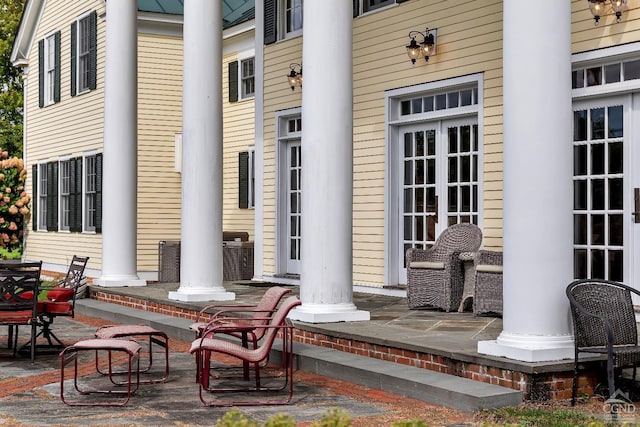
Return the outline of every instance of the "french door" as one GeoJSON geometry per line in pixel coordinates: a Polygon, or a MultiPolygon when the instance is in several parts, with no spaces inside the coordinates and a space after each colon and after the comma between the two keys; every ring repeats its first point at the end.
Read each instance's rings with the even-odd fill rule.
{"type": "Polygon", "coordinates": [[[300,274],[300,269],[301,251],[300,247],[301,241],[301,222],[302,218],[301,203],[302,192],[301,181],[301,147],[300,140],[286,142],[286,171],[287,169],[286,185],[286,274],[300,274]]]}
{"type": "Polygon", "coordinates": [[[632,251],[639,243],[633,214],[635,210],[634,192],[640,198],[639,184],[634,183],[634,175],[639,175],[631,167],[638,162],[632,162],[634,151],[631,143],[633,130],[630,118],[632,109],[632,97],[628,96],[574,103],[573,124],[573,225],[574,277],[606,279],[638,285],[634,272],[632,251]]]}
{"type": "Polygon", "coordinates": [[[432,122],[416,125],[404,126],[399,129],[399,163],[398,167],[400,188],[399,203],[399,232],[398,259],[400,263],[400,282],[406,283],[405,253],[408,248],[425,248],[432,245],[442,231],[450,225],[458,223],[479,223],[479,166],[478,159],[479,147],[477,118],[473,118],[432,122]]]}

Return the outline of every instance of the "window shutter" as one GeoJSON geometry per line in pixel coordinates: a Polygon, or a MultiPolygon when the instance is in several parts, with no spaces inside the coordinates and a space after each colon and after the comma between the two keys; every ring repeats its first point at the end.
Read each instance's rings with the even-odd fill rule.
{"type": "Polygon", "coordinates": [[[90,45],[89,48],[90,49],[89,56],[89,89],[92,90],[96,89],[97,85],[97,11],[92,11],[89,18],[90,20],[89,41],[90,45]]]}
{"type": "Polygon", "coordinates": [[[402,3],[407,1],[409,0],[396,0],[396,3],[399,3],[397,4],[402,3]]]}
{"type": "Polygon", "coordinates": [[[249,179],[249,152],[240,152],[239,155],[239,208],[244,209],[248,209],[248,201],[249,179]]]}
{"type": "Polygon", "coordinates": [[[71,77],[70,75],[71,83],[71,96],[76,96],[77,76],[76,78],[77,72],[77,22],[73,22],[71,25],[71,35],[70,39],[71,43],[71,77]]]}
{"type": "Polygon", "coordinates": [[[47,163],[47,231],[57,231],[58,229],[58,163],[56,162],[47,163]]]}
{"type": "Polygon", "coordinates": [[[32,230],[37,232],[38,226],[37,206],[38,196],[37,186],[38,182],[38,164],[34,164],[32,167],[32,191],[31,206],[31,210],[32,230]]]}
{"type": "Polygon", "coordinates": [[[228,64],[228,78],[229,94],[228,98],[229,102],[238,102],[238,61],[233,61],[228,64]]]}
{"type": "Polygon", "coordinates": [[[69,212],[70,231],[75,232],[82,232],[82,157],[70,159],[69,163],[70,167],[69,212]]]}
{"type": "Polygon", "coordinates": [[[60,91],[61,69],[61,32],[59,31],[54,35],[55,49],[55,57],[54,80],[54,102],[60,102],[60,91]]]}
{"type": "Polygon", "coordinates": [[[44,105],[44,40],[40,40],[38,43],[38,63],[39,77],[38,75],[39,81],[39,106],[41,109],[44,105]]]}
{"type": "Polygon", "coordinates": [[[275,43],[277,36],[277,0],[264,0],[264,45],[275,43]]]}
{"type": "Polygon", "coordinates": [[[359,14],[359,4],[360,0],[353,0],[353,18],[357,17],[359,14]]]}
{"type": "Polygon", "coordinates": [[[96,233],[102,233],[102,200],[103,176],[102,172],[103,154],[96,154],[96,189],[95,224],[95,229],[96,233]]]}

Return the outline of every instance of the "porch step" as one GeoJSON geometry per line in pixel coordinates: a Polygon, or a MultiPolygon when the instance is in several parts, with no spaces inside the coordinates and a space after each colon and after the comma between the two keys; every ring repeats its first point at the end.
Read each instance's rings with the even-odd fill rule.
{"type": "MultiPolygon", "coordinates": [[[[434,404],[466,411],[515,405],[522,402],[523,396],[521,392],[505,387],[479,382],[464,378],[357,355],[336,350],[295,342],[296,368],[307,372],[338,379],[397,394],[434,404]]],[[[172,338],[189,342],[193,340],[194,334],[188,327],[193,321],[90,299],[76,300],[76,313],[120,323],[131,324],[145,324],[165,332],[172,338]]]]}

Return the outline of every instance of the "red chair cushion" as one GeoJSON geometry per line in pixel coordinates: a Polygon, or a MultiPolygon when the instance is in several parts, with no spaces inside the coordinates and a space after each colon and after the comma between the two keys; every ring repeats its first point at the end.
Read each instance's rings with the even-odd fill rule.
{"type": "Polygon", "coordinates": [[[64,302],[44,301],[44,312],[48,314],[63,315],[71,315],[73,308],[71,302],[64,302]]]}
{"type": "Polygon", "coordinates": [[[0,311],[0,323],[28,323],[32,317],[32,310],[21,310],[17,311],[0,311]]]}
{"type": "Polygon", "coordinates": [[[74,290],[72,289],[57,286],[48,291],[47,297],[50,301],[61,302],[67,302],[73,298],[74,290]]]}
{"type": "Polygon", "coordinates": [[[33,298],[33,292],[31,291],[24,291],[26,292],[22,292],[18,295],[22,298],[28,300],[32,300],[33,298]]]}

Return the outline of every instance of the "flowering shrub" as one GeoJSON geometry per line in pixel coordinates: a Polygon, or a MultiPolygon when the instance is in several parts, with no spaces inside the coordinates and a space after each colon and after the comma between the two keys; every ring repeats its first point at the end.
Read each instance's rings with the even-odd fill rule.
{"type": "Polygon", "coordinates": [[[26,179],[26,170],[24,167],[22,159],[16,157],[10,158],[7,151],[0,151],[0,158],[0,258],[12,258],[22,253],[24,228],[23,228],[25,217],[30,214],[29,204],[32,198],[24,191],[24,183],[26,179]]]}

